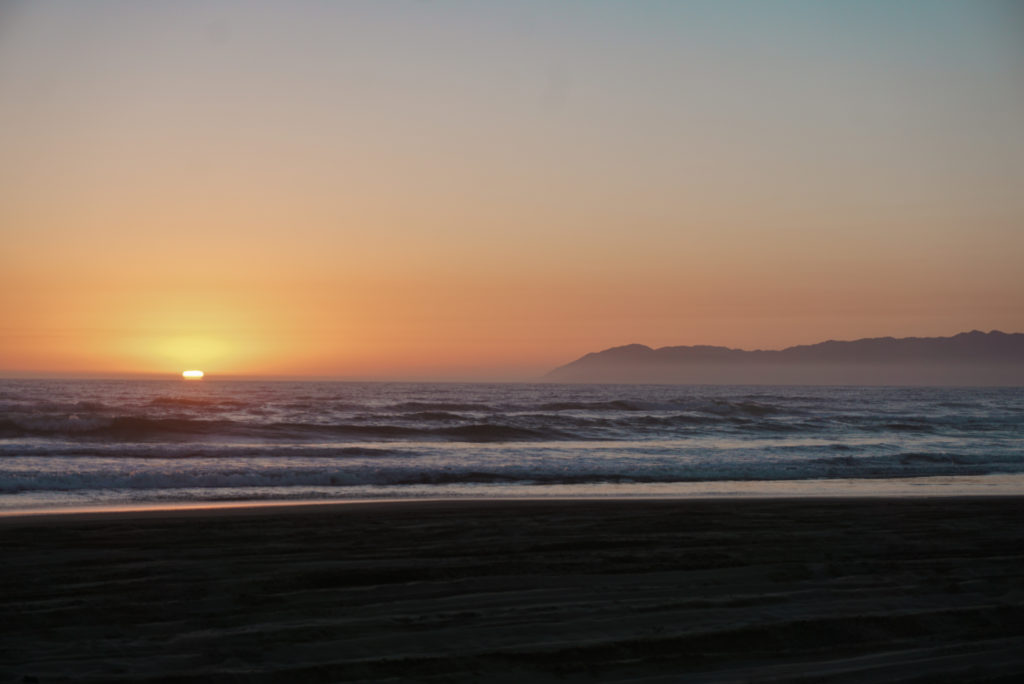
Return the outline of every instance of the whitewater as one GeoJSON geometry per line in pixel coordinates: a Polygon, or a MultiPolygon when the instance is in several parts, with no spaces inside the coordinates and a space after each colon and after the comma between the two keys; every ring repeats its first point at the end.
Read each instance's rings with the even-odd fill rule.
{"type": "Polygon", "coordinates": [[[512,384],[445,384],[207,381],[0,380],[0,511],[79,507],[357,499],[654,496],[856,496],[876,494],[1021,494],[1024,490],[1024,388],[914,388],[512,384]]]}

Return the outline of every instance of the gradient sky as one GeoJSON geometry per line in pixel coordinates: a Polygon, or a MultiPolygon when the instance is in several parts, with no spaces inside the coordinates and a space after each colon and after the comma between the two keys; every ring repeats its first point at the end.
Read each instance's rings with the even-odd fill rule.
{"type": "Polygon", "coordinates": [[[948,335],[973,328],[1024,332],[1024,5],[1013,1],[690,2],[68,2],[0,3],[0,373],[176,373],[193,366],[212,374],[309,375],[354,378],[528,379],[584,353],[620,344],[715,344],[754,349],[869,336],[948,335]]]}

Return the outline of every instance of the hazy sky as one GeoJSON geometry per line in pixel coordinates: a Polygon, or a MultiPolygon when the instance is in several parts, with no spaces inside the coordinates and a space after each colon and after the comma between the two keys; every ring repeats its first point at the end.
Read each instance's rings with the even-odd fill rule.
{"type": "Polygon", "coordinates": [[[972,328],[1024,332],[1024,5],[1014,1],[688,2],[71,2],[0,3],[0,372],[177,372],[192,365],[212,373],[307,374],[357,378],[528,378],[589,351],[631,342],[773,348],[831,338],[952,334],[972,328]]]}

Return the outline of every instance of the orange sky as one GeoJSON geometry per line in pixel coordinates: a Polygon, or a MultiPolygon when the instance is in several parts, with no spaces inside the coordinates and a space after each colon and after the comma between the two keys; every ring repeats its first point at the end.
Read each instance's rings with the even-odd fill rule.
{"type": "Polygon", "coordinates": [[[1024,135],[1024,47],[1012,8],[996,4],[907,3],[899,8],[817,3],[578,4],[420,3],[54,3],[10,4],[0,11],[0,340],[0,373],[176,373],[193,366],[215,375],[308,375],[345,378],[528,379],[587,352],[629,342],[772,348],[833,338],[951,334],[972,328],[1024,331],[1024,135]]]}

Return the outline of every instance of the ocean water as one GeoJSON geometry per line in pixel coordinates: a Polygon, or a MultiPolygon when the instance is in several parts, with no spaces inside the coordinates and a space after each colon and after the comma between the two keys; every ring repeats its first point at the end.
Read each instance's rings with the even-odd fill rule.
{"type": "Polygon", "coordinates": [[[220,502],[453,497],[734,496],[909,494],[1024,494],[1024,388],[907,388],[509,384],[422,384],[313,382],[0,380],[0,511],[65,507],[201,504],[220,502]]]}

